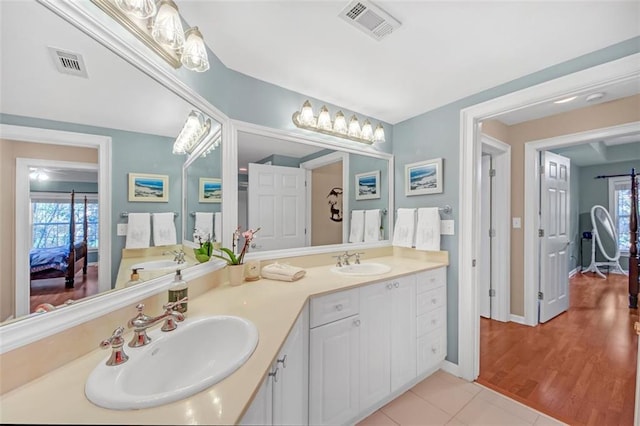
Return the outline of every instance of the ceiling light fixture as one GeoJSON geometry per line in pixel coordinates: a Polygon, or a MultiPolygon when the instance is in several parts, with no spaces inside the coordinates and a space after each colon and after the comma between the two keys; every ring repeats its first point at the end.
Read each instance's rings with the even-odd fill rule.
{"type": "Polygon", "coordinates": [[[30,180],[45,181],[49,179],[49,175],[43,170],[35,168],[31,168],[30,171],[29,176],[30,180]]]}
{"type": "Polygon", "coordinates": [[[321,107],[318,117],[314,115],[312,107],[308,100],[304,102],[300,111],[296,111],[293,115],[292,119],[294,124],[299,128],[339,137],[362,143],[371,144],[375,142],[381,143],[385,142],[385,138],[384,129],[381,123],[378,123],[374,131],[369,120],[367,118],[361,128],[359,120],[355,115],[352,115],[348,124],[342,111],[337,112],[333,121],[326,106],[321,107]]]}
{"type": "Polygon", "coordinates": [[[198,111],[193,110],[189,115],[173,145],[173,154],[191,154],[200,143],[205,140],[211,128],[211,120],[198,111]]]}
{"type": "Polygon", "coordinates": [[[605,93],[603,92],[597,92],[591,94],[586,97],[586,102],[591,102],[596,101],[602,99],[605,95],[605,93]]]}
{"type": "Polygon", "coordinates": [[[553,102],[556,104],[562,104],[570,102],[576,99],[577,97],[578,96],[574,96],[566,98],[559,100],[553,102]]]}
{"type": "Polygon", "coordinates": [[[178,7],[173,0],[161,0],[157,3],[153,0],[90,0],[111,17],[122,25],[172,66],[178,68],[183,65],[187,69],[198,72],[203,72],[209,69],[208,57],[203,37],[197,27],[190,28],[185,32],[182,26],[182,19],[178,11],[178,7]]]}

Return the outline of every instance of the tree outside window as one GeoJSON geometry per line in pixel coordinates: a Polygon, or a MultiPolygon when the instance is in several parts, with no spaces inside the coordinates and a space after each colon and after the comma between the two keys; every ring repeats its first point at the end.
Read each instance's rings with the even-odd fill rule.
{"type": "MultiPolygon", "coordinates": [[[[32,213],[32,248],[45,248],[63,246],[68,246],[70,242],[69,227],[71,210],[69,201],[63,201],[56,198],[48,201],[46,195],[39,195],[36,199],[32,199],[31,205],[32,213]]],[[[97,200],[87,200],[87,216],[88,226],[87,233],[88,249],[98,249],[98,205],[97,200]]],[[[80,242],[83,238],[84,202],[76,201],[74,212],[76,226],[74,242],[80,242]]]]}

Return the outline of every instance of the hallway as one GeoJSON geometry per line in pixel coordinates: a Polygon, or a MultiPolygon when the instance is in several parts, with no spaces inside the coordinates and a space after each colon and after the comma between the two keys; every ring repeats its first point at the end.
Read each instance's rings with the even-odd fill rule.
{"type": "Polygon", "coordinates": [[[570,279],[570,304],[569,311],[546,323],[533,328],[511,322],[506,324],[481,318],[480,369],[479,383],[570,424],[617,425],[631,425],[633,421],[637,348],[637,337],[633,327],[638,318],[637,311],[630,311],[627,306],[627,276],[611,274],[605,281],[591,273],[584,275],[579,273],[570,279]]]}

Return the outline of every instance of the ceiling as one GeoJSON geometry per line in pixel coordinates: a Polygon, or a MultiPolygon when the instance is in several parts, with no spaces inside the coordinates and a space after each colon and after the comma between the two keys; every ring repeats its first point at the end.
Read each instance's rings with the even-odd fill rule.
{"type": "Polygon", "coordinates": [[[619,136],[587,141],[581,144],[568,147],[553,149],[551,151],[571,159],[572,164],[581,167],[620,162],[638,161],[637,168],[640,172],[640,133],[629,135],[619,136]]]}
{"type": "Polygon", "coordinates": [[[209,1],[181,0],[178,5],[186,22],[199,26],[209,46],[227,67],[251,76],[394,124],[451,102],[588,53],[640,35],[640,1],[409,1],[391,0],[374,2],[403,25],[379,42],[337,17],[349,1],[209,1]]]}
{"type": "MultiPolygon", "coordinates": [[[[326,149],[308,144],[297,143],[269,137],[252,133],[238,132],[238,167],[247,169],[249,163],[255,163],[266,158],[275,153],[295,158],[301,158],[326,149]]],[[[247,172],[243,170],[240,173],[246,174],[247,172]]]]}

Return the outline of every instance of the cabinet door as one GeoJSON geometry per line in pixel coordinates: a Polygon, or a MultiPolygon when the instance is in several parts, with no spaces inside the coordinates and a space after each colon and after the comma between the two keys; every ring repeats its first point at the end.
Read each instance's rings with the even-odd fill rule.
{"type": "Polygon", "coordinates": [[[390,332],[391,360],[391,391],[394,391],[415,378],[417,374],[416,365],[416,341],[417,337],[416,308],[415,298],[416,294],[416,276],[406,276],[394,280],[391,295],[391,328],[390,332]]]}
{"type": "Polygon", "coordinates": [[[276,365],[278,372],[273,379],[273,425],[306,425],[308,421],[308,336],[309,331],[308,310],[305,308],[293,327],[282,349],[277,358],[276,365]]]}
{"type": "Polygon", "coordinates": [[[313,425],[328,425],[343,424],[355,417],[358,413],[359,408],[358,399],[359,386],[358,379],[359,317],[357,315],[315,328],[310,331],[309,412],[309,423],[313,425]]]}
{"type": "Polygon", "coordinates": [[[267,376],[264,381],[254,399],[242,418],[240,422],[241,425],[272,425],[272,381],[270,376],[267,376]]]}
{"type": "Polygon", "coordinates": [[[390,393],[391,373],[390,357],[391,349],[391,302],[392,294],[395,293],[392,282],[383,282],[383,283],[368,285],[360,288],[360,318],[361,322],[360,333],[360,406],[364,408],[369,407],[382,399],[390,393]]]}

